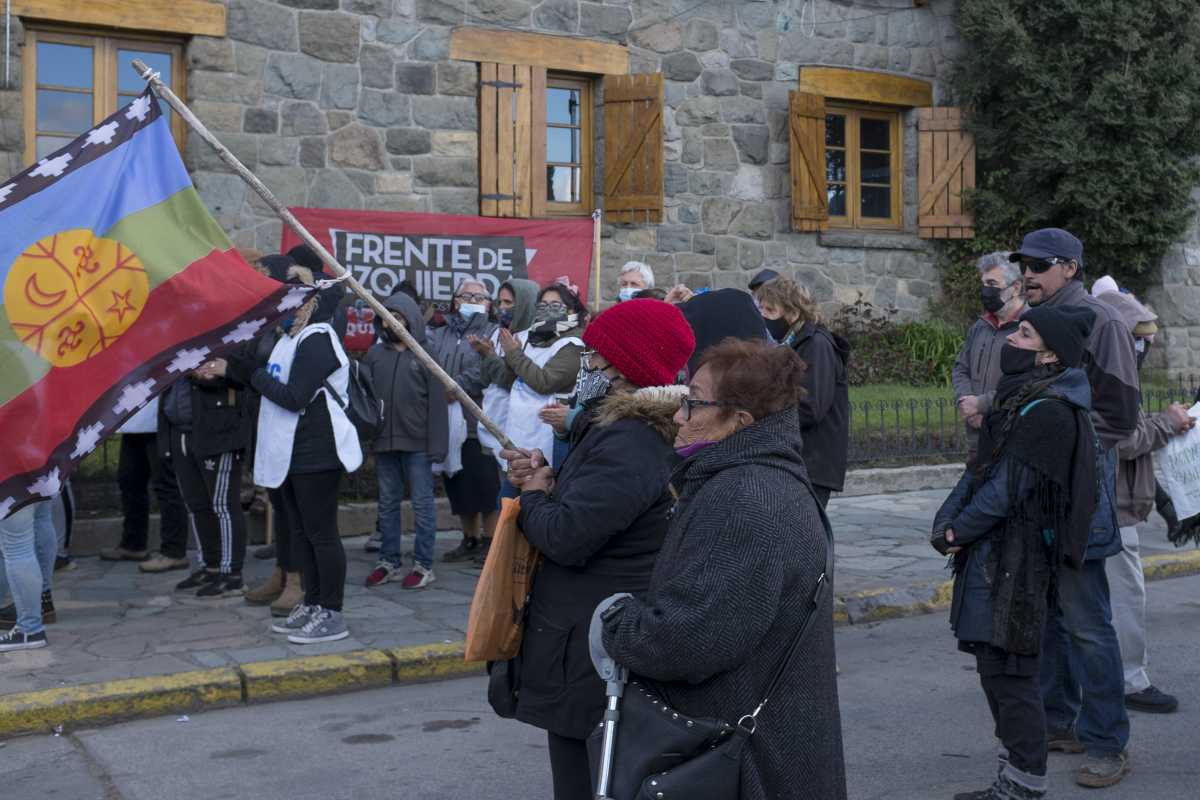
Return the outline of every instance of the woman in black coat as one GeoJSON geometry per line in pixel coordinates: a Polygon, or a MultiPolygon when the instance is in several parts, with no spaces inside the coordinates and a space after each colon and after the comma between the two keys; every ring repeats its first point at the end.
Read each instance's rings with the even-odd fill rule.
{"type": "Polygon", "coordinates": [[[849,424],[849,404],[847,370],[850,345],[823,325],[816,305],[808,291],[797,282],[784,278],[778,278],[760,286],[754,291],[768,331],[778,343],[795,351],[807,366],[802,384],[806,394],[798,405],[805,466],[823,509],[831,494],[843,490],[847,463],[849,424]]]}
{"type": "Polygon", "coordinates": [[[791,350],[763,343],[728,340],[705,353],[675,420],[680,426],[675,450],[686,459],[674,470],[671,481],[678,497],[646,596],[620,599],[603,613],[603,647],[613,659],[658,688],[668,705],[687,715],[737,721],[760,705],[771,679],[782,670],[780,682],[756,720],[756,729],[741,757],[741,799],[804,798],[839,800],[846,797],[832,621],[832,593],[826,591],[793,661],[783,668],[784,654],[805,621],[818,583],[825,574],[832,538],[805,471],[795,405],[802,393],[803,364],[791,350]]]}
{"type": "Polygon", "coordinates": [[[509,480],[521,489],[519,527],[544,558],[533,583],[519,661],[517,719],[547,730],[555,800],[589,800],[593,795],[585,740],[602,716],[605,701],[604,686],[592,666],[588,649],[588,627],[593,609],[604,598],[616,592],[644,593],[665,531],[672,501],[668,486],[674,429],[671,418],[678,408],[678,394],[660,386],[672,384],[693,350],[695,340],[682,314],[674,306],[652,299],[635,299],[618,304],[599,315],[583,333],[586,352],[575,401],[582,407],[571,428],[571,450],[555,475],[540,452],[501,451],[501,457],[509,462],[509,480]]]}

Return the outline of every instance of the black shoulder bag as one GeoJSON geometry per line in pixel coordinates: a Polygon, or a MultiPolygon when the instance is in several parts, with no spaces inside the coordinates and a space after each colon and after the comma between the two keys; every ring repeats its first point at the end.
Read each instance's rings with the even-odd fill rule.
{"type": "MultiPolygon", "coordinates": [[[[827,554],[825,570],[818,579],[804,621],[792,640],[756,708],[733,724],[714,718],[691,718],[672,709],[655,689],[638,681],[631,682],[622,699],[607,795],[596,800],[736,800],[739,796],[742,751],[755,731],[757,716],[767,704],[810,631],[817,612],[830,590],[834,565],[833,537],[828,518],[813,494],[813,498],[826,532],[827,554]]],[[[589,736],[587,744],[594,786],[602,756],[604,722],[589,736]]]]}

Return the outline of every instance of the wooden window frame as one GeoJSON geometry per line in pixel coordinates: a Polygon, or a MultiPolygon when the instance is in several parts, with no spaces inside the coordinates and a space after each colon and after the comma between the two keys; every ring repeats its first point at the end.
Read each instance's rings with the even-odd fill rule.
{"type": "MultiPolygon", "coordinates": [[[[594,175],[594,158],[596,133],[594,115],[595,92],[593,79],[585,75],[556,72],[547,74],[545,88],[574,88],[580,90],[580,122],[578,128],[580,132],[580,201],[576,203],[553,202],[547,197],[544,207],[546,216],[586,216],[591,214],[595,206],[594,175]]],[[[533,103],[539,107],[534,120],[540,128],[533,137],[533,161],[535,173],[539,181],[539,193],[544,190],[548,165],[546,138],[550,127],[573,127],[548,122],[545,115],[548,95],[544,92],[541,98],[533,98],[533,103]]]]}
{"type": "Polygon", "coordinates": [[[829,213],[829,226],[834,228],[868,230],[899,230],[903,228],[903,119],[901,111],[872,106],[827,100],[826,115],[845,116],[846,190],[846,214],[840,216],[829,213]],[[890,167],[892,179],[890,186],[890,216],[886,218],[861,217],[861,153],[859,120],[864,119],[883,119],[889,123],[890,167]]]}
{"type": "MultiPolygon", "coordinates": [[[[121,49],[136,49],[169,53],[173,56],[171,83],[174,92],[186,103],[186,67],[184,63],[184,41],[177,37],[141,35],[133,32],[28,25],[26,29],[22,66],[23,125],[25,137],[24,155],[26,163],[34,163],[36,159],[37,117],[37,45],[39,41],[91,47],[93,51],[92,125],[97,124],[120,108],[118,90],[117,51],[121,49]]],[[[172,114],[172,134],[182,154],[186,137],[186,124],[178,114],[172,114]]]]}

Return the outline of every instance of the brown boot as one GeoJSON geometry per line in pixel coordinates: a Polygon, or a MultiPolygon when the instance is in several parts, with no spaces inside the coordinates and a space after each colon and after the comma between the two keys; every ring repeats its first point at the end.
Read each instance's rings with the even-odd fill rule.
{"type": "Polygon", "coordinates": [[[303,602],[304,594],[301,585],[300,572],[288,572],[285,577],[283,590],[279,597],[272,602],[270,607],[272,616],[277,617],[287,617],[295,606],[303,602]]]}
{"type": "Polygon", "coordinates": [[[285,579],[284,571],[280,568],[276,567],[266,581],[261,585],[246,592],[244,596],[245,600],[248,604],[259,606],[270,604],[279,598],[284,591],[285,579]]]}

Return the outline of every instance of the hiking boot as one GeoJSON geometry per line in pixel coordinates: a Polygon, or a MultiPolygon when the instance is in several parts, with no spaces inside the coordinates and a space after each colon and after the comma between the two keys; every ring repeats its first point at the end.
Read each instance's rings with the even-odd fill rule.
{"type": "MultiPolygon", "coordinates": [[[[56,611],[53,602],[51,592],[47,591],[42,593],[41,599],[42,619],[43,624],[52,624],[56,622],[56,611]]],[[[0,609],[0,626],[10,627],[17,625],[15,604],[12,603],[0,609]]]]}
{"type": "Polygon", "coordinates": [[[207,583],[219,580],[220,576],[219,572],[213,571],[209,571],[204,568],[200,568],[192,573],[182,581],[176,584],[175,591],[185,591],[198,588],[207,583]]]}
{"type": "Polygon", "coordinates": [[[382,533],[378,530],[377,530],[370,534],[364,545],[364,551],[369,553],[380,552],[382,545],[382,533]]]}
{"type": "Polygon", "coordinates": [[[8,652],[42,648],[48,646],[48,641],[45,635],[44,631],[33,634],[27,634],[18,626],[14,625],[8,632],[0,636],[0,652],[8,652]]]}
{"type": "Polygon", "coordinates": [[[186,569],[190,566],[187,558],[173,558],[160,553],[156,552],[147,560],[139,564],[138,568],[141,572],[148,573],[160,573],[173,570],[186,569]]]}
{"type": "Polygon", "coordinates": [[[99,555],[100,559],[106,561],[130,561],[141,562],[146,560],[149,555],[148,551],[144,549],[140,550],[130,550],[119,546],[117,547],[104,548],[100,550],[99,555]]]}
{"type": "Polygon", "coordinates": [[[482,538],[481,546],[473,558],[475,564],[480,566],[485,565],[492,541],[492,537],[482,538]]]}
{"type": "Polygon", "coordinates": [[[408,590],[420,589],[426,587],[435,582],[436,578],[432,569],[428,569],[417,563],[411,572],[402,580],[402,588],[408,590]]]}
{"type": "Polygon", "coordinates": [[[390,581],[396,580],[400,580],[400,567],[386,560],[381,559],[377,563],[373,570],[367,577],[364,584],[368,587],[378,586],[390,581]]]}
{"type": "Polygon", "coordinates": [[[272,543],[261,546],[255,549],[253,553],[254,558],[262,560],[268,560],[276,558],[277,553],[275,544],[272,543]]]}
{"type": "Polygon", "coordinates": [[[272,617],[287,617],[296,606],[304,603],[304,597],[300,575],[297,571],[285,573],[283,593],[269,606],[272,617]]]}
{"type": "Polygon", "coordinates": [[[313,614],[320,610],[319,606],[312,606],[301,603],[294,607],[284,620],[274,623],[271,628],[272,632],[284,634],[298,633],[306,625],[313,614]]]}
{"type": "Polygon", "coordinates": [[[1060,730],[1058,731],[1050,731],[1047,735],[1047,749],[1050,751],[1056,751],[1071,754],[1076,754],[1083,753],[1085,749],[1084,745],[1079,741],[1073,730],[1060,730]]]}
{"type": "Polygon", "coordinates": [[[1076,781],[1079,785],[1090,788],[1105,788],[1119,783],[1132,769],[1131,760],[1127,750],[1116,754],[1100,756],[1089,755],[1076,772],[1076,781]]]}
{"type": "Polygon", "coordinates": [[[267,605],[278,599],[283,594],[285,583],[285,575],[283,570],[277,567],[272,572],[269,578],[260,586],[245,592],[245,601],[249,604],[258,606],[267,605]]]}
{"type": "Polygon", "coordinates": [[[1152,685],[1139,692],[1125,694],[1125,705],[1127,709],[1148,713],[1166,714],[1175,712],[1178,707],[1178,701],[1176,697],[1165,693],[1152,685]]]}
{"type": "Polygon", "coordinates": [[[317,607],[302,629],[288,636],[288,641],[295,644],[312,644],[335,641],[349,637],[349,633],[341,613],[333,610],[317,607]]]}
{"type": "Polygon", "coordinates": [[[196,597],[207,599],[215,599],[236,596],[241,596],[246,592],[241,573],[229,573],[231,574],[220,575],[217,580],[207,582],[196,591],[196,597]]]}
{"type": "Polygon", "coordinates": [[[71,571],[77,569],[78,565],[70,555],[58,555],[55,559],[53,570],[54,572],[63,571],[71,571]]]}
{"type": "Polygon", "coordinates": [[[451,563],[467,561],[473,559],[476,551],[480,548],[480,539],[477,537],[469,537],[465,536],[457,547],[443,555],[442,559],[444,562],[451,563]]]}

